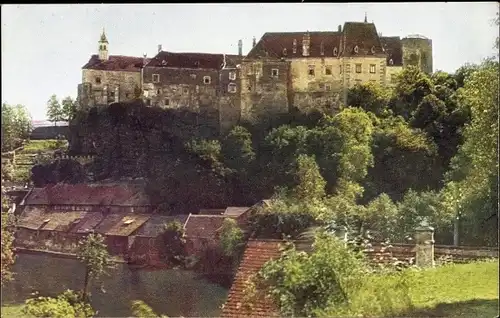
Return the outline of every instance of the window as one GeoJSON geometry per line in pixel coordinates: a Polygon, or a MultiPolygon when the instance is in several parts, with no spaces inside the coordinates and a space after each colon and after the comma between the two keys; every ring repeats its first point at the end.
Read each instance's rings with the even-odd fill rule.
{"type": "Polygon", "coordinates": [[[356,73],[361,73],[362,71],[362,64],[357,64],[356,63],[355,68],[356,73]]]}
{"type": "Polygon", "coordinates": [[[190,91],[186,88],[184,88],[183,91],[184,94],[188,94],[189,92],[190,91]]]}
{"type": "Polygon", "coordinates": [[[115,100],[115,92],[109,92],[109,100],[107,101],[111,102],[115,100]]]}
{"type": "Polygon", "coordinates": [[[315,76],[315,69],[314,65],[310,65],[309,67],[308,74],[310,76],[315,76]]]}
{"type": "Polygon", "coordinates": [[[101,78],[99,77],[95,77],[95,83],[97,84],[101,84],[101,78]]]}
{"type": "Polygon", "coordinates": [[[370,64],[370,73],[376,73],[376,65],[374,64],[370,64]]]}
{"type": "Polygon", "coordinates": [[[196,74],[192,74],[189,76],[193,79],[196,79],[196,74]]]}
{"type": "Polygon", "coordinates": [[[356,45],[354,48],[354,52],[357,53],[359,53],[359,47],[356,45]]]}
{"type": "Polygon", "coordinates": [[[320,83],[319,86],[319,90],[325,90],[325,84],[324,83],[320,83]]]}
{"type": "Polygon", "coordinates": [[[230,83],[228,86],[228,92],[231,93],[236,93],[237,89],[237,85],[233,83],[230,83]]]}
{"type": "Polygon", "coordinates": [[[156,95],[160,95],[161,93],[161,89],[157,89],[156,93],[158,94],[156,95]]]}
{"type": "Polygon", "coordinates": [[[396,74],[391,74],[391,83],[395,83],[397,79],[397,78],[396,74]]]}
{"type": "Polygon", "coordinates": [[[151,106],[151,99],[146,99],[146,104],[147,106],[151,106]]]}
{"type": "Polygon", "coordinates": [[[333,50],[333,56],[337,56],[338,52],[336,46],[333,50]]]}
{"type": "Polygon", "coordinates": [[[126,99],[130,99],[131,98],[131,94],[130,93],[126,93],[125,96],[126,99]]]}
{"type": "Polygon", "coordinates": [[[393,59],[390,59],[389,61],[389,65],[393,65],[394,64],[393,59]]]}
{"type": "Polygon", "coordinates": [[[209,76],[204,76],[203,78],[204,84],[210,84],[211,82],[211,77],[209,76]]]}
{"type": "Polygon", "coordinates": [[[340,74],[342,74],[342,65],[339,66],[340,74]]]}
{"type": "Polygon", "coordinates": [[[236,80],[236,72],[229,72],[229,79],[232,80],[236,80]]]}
{"type": "Polygon", "coordinates": [[[320,44],[320,55],[323,56],[324,54],[324,44],[322,41],[320,44]]]}
{"type": "Polygon", "coordinates": [[[325,86],[325,90],[328,91],[332,90],[331,89],[331,85],[330,84],[326,84],[325,86]]]}
{"type": "Polygon", "coordinates": [[[287,49],[285,48],[283,48],[283,55],[286,56],[287,54],[287,49]]]}
{"type": "Polygon", "coordinates": [[[332,67],[330,66],[326,66],[325,71],[325,75],[332,75],[332,67]]]}
{"type": "Polygon", "coordinates": [[[164,101],[164,105],[167,106],[171,105],[170,104],[170,100],[169,99],[165,99],[164,101]]]}
{"type": "Polygon", "coordinates": [[[297,41],[295,38],[293,41],[293,53],[297,53],[297,41]]]}
{"type": "Polygon", "coordinates": [[[279,73],[279,70],[277,69],[272,69],[271,72],[272,77],[278,77],[279,73]]]}
{"type": "Polygon", "coordinates": [[[160,79],[160,75],[158,74],[154,74],[153,73],[152,78],[153,83],[159,83],[160,79]]]}
{"type": "Polygon", "coordinates": [[[347,64],[345,70],[346,73],[350,73],[350,64],[347,64]]]}
{"type": "Polygon", "coordinates": [[[371,48],[371,53],[374,54],[375,54],[375,48],[373,45],[371,48]]]}

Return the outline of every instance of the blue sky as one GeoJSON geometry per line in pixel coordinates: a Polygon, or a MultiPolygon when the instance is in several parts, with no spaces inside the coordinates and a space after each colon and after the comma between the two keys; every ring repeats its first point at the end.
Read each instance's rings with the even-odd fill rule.
{"type": "Polygon", "coordinates": [[[76,98],[78,84],[81,80],[81,68],[97,50],[97,42],[101,31],[104,26],[109,42],[110,54],[142,56],[145,52],[150,57],[155,55],[158,44],[162,44],[163,50],[185,52],[237,53],[237,41],[242,38],[244,53],[248,52],[254,35],[258,40],[265,32],[310,31],[337,30],[337,26],[347,21],[363,21],[366,11],[369,21],[375,22],[378,31],[384,35],[405,36],[411,34],[421,34],[433,39],[434,63],[435,69],[452,72],[467,62],[479,62],[484,58],[495,54],[494,41],[500,31],[492,22],[499,7],[495,2],[478,3],[413,3],[291,4],[210,4],[76,5],[2,5],[2,102],[25,105],[35,119],[45,119],[46,102],[53,93],[61,98],[69,95],[76,98]]]}

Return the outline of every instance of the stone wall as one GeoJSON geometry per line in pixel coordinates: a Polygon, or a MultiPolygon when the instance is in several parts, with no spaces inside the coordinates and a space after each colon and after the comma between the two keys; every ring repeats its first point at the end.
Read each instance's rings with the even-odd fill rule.
{"type": "Polygon", "coordinates": [[[290,63],[284,60],[270,59],[262,59],[260,60],[244,60],[241,69],[241,119],[245,121],[253,122],[263,118],[267,118],[277,114],[289,113],[289,109],[290,99],[288,87],[290,82],[290,63]]]}
{"type": "Polygon", "coordinates": [[[402,39],[403,61],[403,66],[406,67],[410,65],[417,66],[424,72],[428,74],[431,74],[433,70],[432,43],[432,40],[424,38],[416,37],[408,37],[402,39]]]}
{"type": "Polygon", "coordinates": [[[127,101],[135,99],[136,90],[141,87],[142,79],[141,72],[110,71],[87,69],[82,70],[82,81],[83,85],[79,88],[79,99],[81,107],[86,108],[98,105],[106,105],[113,102],[127,101]]]}

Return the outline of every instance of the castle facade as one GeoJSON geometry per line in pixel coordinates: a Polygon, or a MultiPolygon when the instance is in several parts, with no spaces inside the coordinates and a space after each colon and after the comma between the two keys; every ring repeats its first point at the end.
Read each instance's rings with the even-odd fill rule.
{"type": "Polygon", "coordinates": [[[365,22],[346,22],[343,26],[339,25],[336,32],[326,31],[265,33],[259,41],[254,40],[252,48],[245,57],[242,53],[242,40],[238,44],[238,54],[178,53],[163,51],[160,45],[156,56],[152,58],[108,55],[109,43],[103,31],[98,44],[98,54],[92,56],[82,69],[82,81],[78,89],[78,99],[81,107],[105,106],[111,103],[142,98],[147,106],[167,108],[186,108],[196,112],[210,114],[217,122],[221,130],[226,131],[242,120],[253,121],[276,114],[286,113],[296,109],[306,113],[312,110],[334,113],[346,100],[347,90],[357,84],[373,82],[385,87],[393,85],[397,73],[407,66],[413,65],[428,73],[432,73],[433,66],[432,51],[432,41],[422,36],[411,36],[403,38],[396,36],[383,36],[377,32],[375,25],[367,22],[365,16],[365,22]]]}

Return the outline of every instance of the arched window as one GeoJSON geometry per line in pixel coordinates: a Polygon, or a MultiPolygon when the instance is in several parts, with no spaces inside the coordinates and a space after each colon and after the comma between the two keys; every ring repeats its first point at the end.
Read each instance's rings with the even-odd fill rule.
{"type": "Polygon", "coordinates": [[[389,61],[389,65],[393,65],[394,64],[393,59],[390,59],[389,61]]]}
{"type": "Polygon", "coordinates": [[[356,45],[354,48],[354,52],[357,53],[359,53],[359,47],[356,45]]]}
{"type": "Polygon", "coordinates": [[[287,54],[287,49],[285,48],[283,48],[283,55],[286,56],[287,54]]]}
{"type": "Polygon", "coordinates": [[[375,52],[375,48],[373,45],[371,48],[371,53],[374,54],[375,52]]]}
{"type": "Polygon", "coordinates": [[[337,48],[336,46],[333,50],[333,56],[337,56],[338,52],[337,48]]]}

